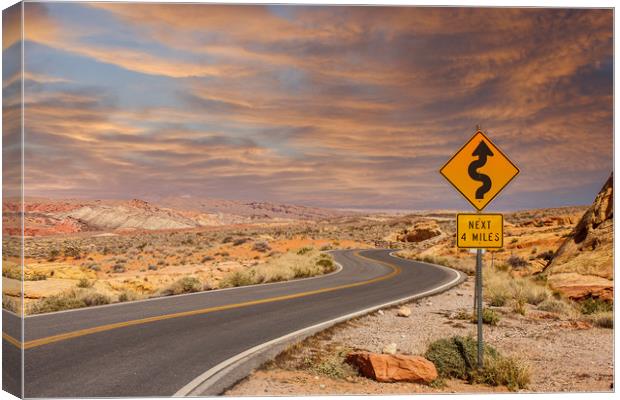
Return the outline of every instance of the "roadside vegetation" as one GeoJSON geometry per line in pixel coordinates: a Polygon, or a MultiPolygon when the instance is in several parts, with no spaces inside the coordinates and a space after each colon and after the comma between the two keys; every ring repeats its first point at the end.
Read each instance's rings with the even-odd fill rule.
{"type": "Polygon", "coordinates": [[[478,370],[476,366],[477,362],[477,342],[473,337],[465,336],[454,336],[435,341],[428,346],[425,357],[436,365],[440,379],[454,378],[466,380],[470,383],[481,383],[493,386],[504,386],[513,391],[526,388],[530,380],[530,369],[521,359],[501,355],[496,349],[489,345],[485,345],[483,369],[478,370]]]}
{"type": "Polygon", "coordinates": [[[45,313],[92,306],[108,304],[111,302],[110,297],[90,290],[72,289],[59,294],[47,297],[35,303],[30,307],[29,312],[31,314],[36,314],[45,313]]]}
{"type": "Polygon", "coordinates": [[[325,274],[334,271],[336,267],[331,255],[319,251],[313,248],[303,248],[295,252],[288,252],[242,271],[235,271],[224,278],[220,287],[236,287],[264,283],[277,282],[309,277],[325,274]]]}

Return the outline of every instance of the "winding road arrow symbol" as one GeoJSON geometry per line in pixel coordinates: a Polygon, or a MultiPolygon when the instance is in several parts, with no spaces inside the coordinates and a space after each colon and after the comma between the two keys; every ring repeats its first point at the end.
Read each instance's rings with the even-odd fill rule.
{"type": "Polygon", "coordinates": [[[477,199],[483,199],[485,194],[491,189],[492,185],[490,177],[484,174],[479,173],[477,170],[485,165],[487,161],[487,157],[491,157],[494,155],[490,148],[487,145],[484,140],[481,140],[479,144],[473,152],[472,155],[478,157],[478,159],[471,162],[468,168],[468,174],[473,180],[482,182],[482,185],[476,190],[475,197],[477,199]]]}

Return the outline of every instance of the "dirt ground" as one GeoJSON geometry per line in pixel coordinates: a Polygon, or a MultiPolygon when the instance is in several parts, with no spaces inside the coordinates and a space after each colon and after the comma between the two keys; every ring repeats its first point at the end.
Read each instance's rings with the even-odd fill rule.
{"type": "MultiPolygon", "coordinates": [[[[386,345],[395,343],[400,354],[423,354],[428,344],[435,340],[454,335],[475,335],[475,324],[454,317],[460,310],[472,308],[473,302],[473,280],[471,276],[465,283],[445,293],[407,304],[413,311],[410,318],[397,317],[397,308],[386,309],[342,324],[305,341],[289,350],[292,354],[268,364],[224,393],[231,396],[264,395],[381,394],[432,393],[466,393],[506,391],[506,388],[470,384],[457,380],[448,380],[444,387],[432,387],[414,383],[380,383],[358,376],[335,377],[301,367],[299,361],[314,353],[332,351],[345,348],[381,352],[386,345]]],[[[484,339],[505,355],[518,357],[526,362],[531,372],[531,382],[523,392],[547,392],[612,391],[613,373],[613,330],[596,327],[574,320],[529,308],[525,317],[498,306],[495,310],[502,316],[497,326],[484,326],[484,339]]]]}

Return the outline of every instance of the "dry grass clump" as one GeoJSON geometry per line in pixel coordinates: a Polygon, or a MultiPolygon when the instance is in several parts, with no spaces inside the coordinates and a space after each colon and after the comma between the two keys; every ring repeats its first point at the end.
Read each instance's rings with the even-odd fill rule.
{"type": "Polygon", "coordinates": [[[561,300],[553,299],[548,299],[538,304],[537,309],[543,311],[555,313],[561,315],[566,315],[570,314],[574,311],[573,307],[566,302],[561,300]]]}
{"type": "Polygon", "coordinates": [[[162,291],[162,295],[166,296],[173,295],[198,292],[203,290],[203,286],[199,279],[195,277],[187,276],[179,279],[162,291]]]}
{"type": "Polygon", "coordinates": [[[603,328],[613,329],[614,325],[613,315],[613,311],[604,311],[593,314],[589,315],[587,319],[596,326],[603,328]]]}
{"type": "Polygon", "coordinates": [[[33,304],[30,308],[30,314],[37,314],[86,307],[107,304],[111,303],[111,299],[107,296],[93,291],[73,289],[59,294],[47,297],[33,304]]]}
{"type": "Polygon", "coordinates": [[[508,272],[495,269],[490,269],[484,272],[484,296],[489,305],[498,307],[511,305],[513,310],[520,314],[525,314],[526,304],[537,305],[542,303],[551,297],[552,294],[549,288],[529,278],[514,276],[508,272]]]}
{"type": "Polygon", "coordinates": [[[16,300],[4,294],[2,296],[2,307],[3,309],[11,311],[15,313],[18,313],[20,308],[19,305],[20,304],[19,300],[16,300]]]}
{"type": "Polygon", "coordinates": [[[308,277],[319,275],[331,272],[336,269],[331,255],[321,253],[315,249],[296,252],[288,252],[276,257],[271,258],[265,263],[256,265],[243,271],[237,271],[230,274],[225,277],[220,284],[221,287],[235,287],[255,284],[284,281],[308,277]]]}

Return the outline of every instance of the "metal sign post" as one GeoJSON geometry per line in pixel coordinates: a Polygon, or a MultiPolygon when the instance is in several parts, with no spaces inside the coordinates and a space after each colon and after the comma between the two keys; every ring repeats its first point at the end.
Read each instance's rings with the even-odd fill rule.
{"type": "Polygon", "coordinates": [[[479,214],[520,171],[490,140],[478,127],[473,137],[440,169],[440,173],[453,185],[478,212],[478,214],[457,214],[457,247],[464,248],[476,249],[476,263],[474,301],[474,311],[477,316],[477,366],[480,370],[483,366],[483,357],[482,272],[482,256],[485,248],[503,248],[503,216],[496,214],[479,214]]]}
{"type": "Polygon", "coordinates": [[[478,341],[477,354],[477,366],[479,369],[483,367],[483,333],[482,326],[483,322],[482,313],[482,249],[477,249],[476,258],[476,275],[475,290],[477,321],[477,337],[478,341]]]}

